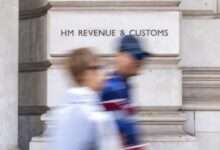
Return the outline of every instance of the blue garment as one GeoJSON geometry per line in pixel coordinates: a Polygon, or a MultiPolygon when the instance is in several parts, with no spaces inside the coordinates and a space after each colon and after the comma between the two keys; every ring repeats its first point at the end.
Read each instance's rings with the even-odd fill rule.
{"type": "Polygon", "coordinates": [[[111,78],[106,80],[105,83],[104,87],[101,94],[101,99],[102,101],[106,101],[120,99],[124,99],[128,101],[129,103],[131,102],[129,93],[130,89],[130,86],[125,78],[119,74],[115,72],[111,77],[111,78]]]}
{"type": "MultiPolygon", "coordinates": [[[[113,74],[112,74],[111,78],[107,79],[105,83],[104,87],[101,94],[101,100],[104,101],[108,101],[120,99],[123,99],[127,101],[130,103],[132,102],[130,98],[130,89],[131,89],[129,84],[125,78],[116,72],[113,74]]],[[[138,129],[135,121],[129,116],[121,115],[121,117],[118,117],[116,114],[118,114],[118,111],[112,113],[115,114],[115,115],[117,124],[120,131],[126,138],[126,144],[129,145],[137,145],[138,143],[138,129]]],[[[119,114],[123,114],[123,112],[119,113],[119,114]]]]}

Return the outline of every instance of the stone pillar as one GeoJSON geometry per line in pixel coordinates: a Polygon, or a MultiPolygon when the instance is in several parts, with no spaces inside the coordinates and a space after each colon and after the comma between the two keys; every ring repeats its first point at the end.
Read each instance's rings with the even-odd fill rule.
{"type": "Polygon", "coordinates": [[[43,132],[43,124],[39,117],[47,110],[46,100],[47,82],[47,75],[46,71],[50,64],[47,60],[47,21],[46,16],[47,10],[51,7],[46,0],[20,0],[19,7],[20,14],[19,19],[19,134],[19,138],[18,142],[19,146],[22,150],[29,150],[29,142],[33,136],[35,136],[43,132]]]}
{"type": "Polygon", "coordinates": [[[0,150],[17,150],[18,130],[17,126],[18,124],[18,109],[17,111],[18,103],[18,0],[4,1],[6,0],[0,0],[0,71],[0,128],[0,150]]]}
{"type": "Polygon", "coordinates": [[[185,124],[184,129],[190,134],[196,136],[199,144],[200,150],[218,150],[220,146],[220,92],[219,94],[220,86],[220,50],[220,45],[217,39],[219,38],[220,34],[220,0],[207,0],[201,1],[191,0],[187,0],[180,5],[183,10],[182,33],[182,59],[180,65],[183,71],[183,105],[181,109],[186,113],[189,119],[185,124]]]}

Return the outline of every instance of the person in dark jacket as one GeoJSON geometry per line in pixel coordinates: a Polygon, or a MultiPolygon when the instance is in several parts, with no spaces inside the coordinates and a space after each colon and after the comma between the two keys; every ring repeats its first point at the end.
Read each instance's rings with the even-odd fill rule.
{"type": "Polygon", "coordinates": [[[107,110],[112,112],[116,119],[118,127],[124,140],[124,145],[129,146],[134,146],[140,144],[138,138],[139,131],[136,125],[136,121],[132,119],[132,116],[135,112],[135,107],[131,106],[134,105],[130,96],[131,90],[131,86],[128,82],[128,79],[134,76],[138,75],[139,70],[140,70],[144,63],[145,58],[150,56],[150,54],[142,49],[138,40],[135,36],[127,35],[121,39],[115,61],[115,70],[105,82],[104,87],[101,94],[101,99],[103,103],[107,110]]]}

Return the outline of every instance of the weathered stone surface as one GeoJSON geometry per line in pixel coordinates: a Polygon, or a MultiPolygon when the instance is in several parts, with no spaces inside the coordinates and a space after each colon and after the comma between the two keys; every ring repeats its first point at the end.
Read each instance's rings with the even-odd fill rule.
{"type": "Polygon", "coordinates": [[[183,127],[184,131],[189,134],[191,135],[195,135],[195,113],[192,111],[186,111],[184,112],[187,116],[187,120],[184,122],[183,127]]]}
{"type": "MultiPolygon", "coordinates": [[[[177,146],[178,148],[178,150],[199,150],[198,147],[198,143],[196,142],[151,142],[146,144],[149,150],[176,150],[177,146]]],[[[49,143],[44,141],[48,141],[48,139],[46,138],[35,137],[37,138],[33,138],[31,143],[30,144],[30,150],[39,150],[39,149],[43,150],[47,150],[47,144],[49,143]]]]}
{"type": "Polygon", "coordinates": [[[55,7],[73,7],[82,6],[86,7],[103,6],[138,6],[178,6],[181,0],[138,0],[140,1],[132,0],[127,1],[123,0],[117,0],[113,1],[103,0],[95,0],[89,1],[83,0],[79,1],[75,0],[49,0],[50,3],[55,7]]]}
{"type": "Polygon", "coordinates": [[[215,68],[203,67],[202,68],[198,67],[186,67],[188,68],[183,68],[183,105],[181,108],[182,110],[203,111],[215,111],[220,110],[220,103],[219,98],[220,100],[220,92],[219,94],[220,87],[220,73],[219,68],[215,68]]]}
{"type": "Polygon", "coordinates": [[[164,143],[168,142],[190,142],[195,141],[195,137],[189,135],[184,131],[182,126],[183,124],[186,120],[186,115],[181,112],[179,112],[175,110],[172,111],[168,110],[163,110],[157,109],[159,110],[155,110],[141,111],[138,116],[139,125],[141,126],[143,137],[142,135],[141,141],[146,142],[161,142],[163,141],[164,143]]]}
{"type": "Polygon", "coordinates": [[[196,132],[220,132],[220,112],[218,111],[196,111],[195,114],[195,128],[196,132]]]}
{"type": "Polygon", "coordinates": [[[190,111],[220,111],[220,101],[218,100],[183,100],[183,106],[182,104],[181,110],[190,111]]]}
{"type": "Polygon", "coordinates": [[[32,10],[38,8],[39,8],[46,5],[47,4],[47,0],[20,0],[19,4],[19,8],[21,11],[24,10],[32,10]]]}
{"type": "Polygon", "coordinates": [[[25,72],[19,73],[19,105],[36,105],[45,106],[47,103],[47,81],[47,72],[45,71],[41,72],[25,72]]]}
{"type": "Polygon", "coordinates": [[[220,0],[218,0],[217,4],[218,2],[218,15],[220,12],[220,0]]]}
{"type": "Polygon", "coordinates": [[[22,150],[29,150],[29,143],[32,137],[41,134],[43,131],[43,123],[40,119],[40,116],[19,116],[19,130],[18,137],[19,148],[22,150]]]}
{"type": "Polygon", "coordinates": [[[10,0],[4,1],[6,0],[0,0],[0,2],[1,4],[10,5],[18,6],[18,2],[19,4],[18,0],[10,0]]]}
{"type": "Polygon", "coordinates": [[[182,54],[182,59],[180,65],[184,67],[219,67],[220,65],[220,55],[219,51],[220,47],[219,42],[220,31],[219,28],[220,24],[220,20],[218,19],[183,19],[182,22],[182,51],[181,56],[182,54]]]}
{"type": "Polygon", "coordinates": [[[18,116],[17,118],[18,112],[18,0],[10,0],[8,1],[0,0],[0,58],[0,97],[0,150],[13,150],[17,149],[17,141],[18,127],[17,129],[18,121],[18,116]]]}
{"type": "Polygon", "coordinates": [[[48,150],[48,145],[50,141],[51,140],[47,138],[49,137],[41,136],[37,136],[39,137],[33,137],[30,143],[30,145],[29,150],[48,150]]]}
{"type": "Polygon", "coordinates": [[[183,99],[186,100],[193,100],[204,101],[202,100],[211,101],[218,101],[220,97],[219,89],[220,87],[220,73],[219,68],[206,68],[204,67],[200,68],[198,67],[194,68],[188,67],[190,68],[183,68],[183,99]]]}
{"type": "Polygon", "coordinates": [[[215,14],[217,11],[217,0],[182,0],[180,6],[180,7],[183,12],[183,14],[201,14],[199,15],[204,14],[215,14]]]}
{"type": "Polygon", "coordinates": [[[220,96],[219,89],[220,91],[220,87],[208,87],[202,86],[204,87],[184,87],[183,89],[184,91],[183,96],[184,100],[199,100],[197,101],[208,100],[212,101],[215,100],[219,100],[220,96]]]}
{"type": "Polygon", "coordinates": [[[219,150],[220,144],[220,133],[218,132],[199,132],[198,134],[197,132],[197,137],[199,145],[199,150],[219,150]]]}
{"type": "Polygon", "coordinates": [[[134,82],[135,84],[133,88],[134,89],[133,98],[135,102],[137,102],[138,105],[143,106],[181,106],[182,102],[182,80],[181,71],[176,69],[154,69],[150,70],[148,69],[144,69],[141,74],[141,75],[136,78],[134,82]]]}
{"type": "Polygon", "coordinates": [[[32,62],[43,61],[47,59],[47,43],[44,42],[47,40],[47,35],[46,37],[47,32],[46,23],[47,23],[46,18],[46,16],[42,16],[42,17],[26,20],[20,20],[19,33],[20,33],[19,36],[19,62],[32,62]]]}

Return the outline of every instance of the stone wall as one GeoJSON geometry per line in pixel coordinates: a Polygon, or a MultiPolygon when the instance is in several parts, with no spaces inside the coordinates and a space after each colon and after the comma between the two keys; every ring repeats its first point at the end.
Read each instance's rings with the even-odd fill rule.
{"type": "Polygon", "coordinates": [[[17,139],[18,127],[17,129],[18,121],[17,112],[18,112],[17,108],[18,104],[18,0],[0,0],[0,150],[17,150],[17,139]]]}
{"type": "Polygon", "coordinates": [[[188,120],[185,124],[185,130],[189,133],[196,136],[199,143],[200,150],[218,150],[220,146],[220,116],[220,97],[219,92],[220,84],[219,80],[220,74],[220,63],[219,59],[220,55],[220,46],[219,42],[220,30],[220,21],[219,17],[220,11],[219,7],[220,5],[220,0],[205,0],[201,1],[197,0],[184,0],[181,4],[181,9],[183,9],[182,32],[182,58],[180,65],[183,71],[183,105],[182,110],[188,115],[188,120]]]}
{"type": "MultiPolygon", "coordinates": [[[[140,117],[140,123],[143,127],[144,136],[142,142],[150,142],[155,149],[161,150],[165,148],[171,150],[176,150],[176,146],[181,150],[198,150],[198,145],[194,137],[189,135],[184,132],[182,126],[187,117],[179,110],[182,105],[182,71],[178,65],[181,58],[180,53],[181,47],[180,43],[181,35],[181,22],[182,16],[179,8],[180,0],[162,0],[156,1],[152,0],[140,1],[131,0],[126,3],[119,1],[93,1],[89,2],[85,1],[74,1],[50,0],[52,7],[48,13],[48,59],[52,64],[48,71],[47,77],[48,81],[47,92],[47,103],[50,107],[55,106],[66,89],[74,85],[68,77],[63,61],[68,55],[68,49],[86,46],[92,46],[99,49],[97,52],[102,59],[110,65],[114,59],[113,51],[112,47],[117,43],[113,43],[113,37],[104,38],[98,37],[97,38],[91,37],[83,40],[81,37],[74,38],[68,37],[60,37],[60,29],[74,27],[74,29],[87,28],[95,28],[102,29],[109,28],[124,29],[135,28],[139,29],[144,28],[168,28],[171,34],[166,38],[149,38],[141,43],[145,46],[150,46],[154,57],[147,59],[146,64],[141,75],[137,79],[133,80],[135,87],[133,94],[133,101],[136,101],[141,110],[140,117]],[[130,21],[135,19],[137,24],[130,21]],[[127,19],[128,15],[131,20],[127,19]]],[[[33,137],[30,146],[31,150],[44,149],[48,141],[45,133],[43,136],[33,137]]],[[[43,118],[50,128],[52,124],[45,114],[43,118]]]]}
{"type": "MultiPolygon", "coordinates": [[[[58,12],[68,5],[67,10],[71,7],[80,11],[87,9],[96,10],[114,10],[147,11],[175,11],[182,12],[180,27],[180,56],[158,56],[149,61],[150,67],[145,69],[142,76],[135,82],[141,85],[141,89],[137,89],[136,98],[141,97],[138,104],[143,107],[143,111],[142,120],[150,136],[146,138],[146,141],[156,142],[162,142],[156,145],[159,149],[174,149],[178,146],[180,148],[184,141],[189,141],[181,148],[189,150],[192,146],[190,142],[196,140],[199,145],[199,150],[218,150],[220,146],[220,96],[219,92],[220,84],[220,50],[219,38],[220,36],[220,0],[163,0],[153,1],[149,0],[136,2],[134,1],[124,4],[118,0],[113,3],[106,1],[94,1],[92,4],[81,1],[74,2],[61,0],[55,1],[58,12]],[[184,130],[191,136],[187,136],[182,130],[182,123],[184,122],[184,130]],[[144,83],[149,83],[149,85],[156,85],[151,88],[144,83]],[[176,141],[175,145],[163,143],[173,143],[176,141]],[[178,137],[182,134],[185,138],[178,137]],[[155,130],[151,130],[153,125],[155,130]],[[180,112],[184,111],[185,115],[180,112]],[[158,95],[157,99],[154,97],[158,95]],[[181,109],[181,111],[176,110],[181,109]]],[[[45,106],[52,106],[56,105],[56,101],[68,87],[72,86],[72,81],[69,79],[65,69],[62,65],[62,60],[66,55],[48,55],[46,45],[46,19],[45,15],[47,8],[47,2],[44,0],[20,0],[20,24],[19,71],[20,69],[19,78],[19,110],[20,116],[19,127],[20,131],[19,135],[20,139],[19,144],[22,150],[28,149],[28,142],[32,136],[38,135],[42,130],[42,124],[39,119],[40,115],[47,109],[45,106]],[[47,70],[51,62],[52,66],[47,70]],[[49,59],[50,63],[46,60],[49,59]]]]}

